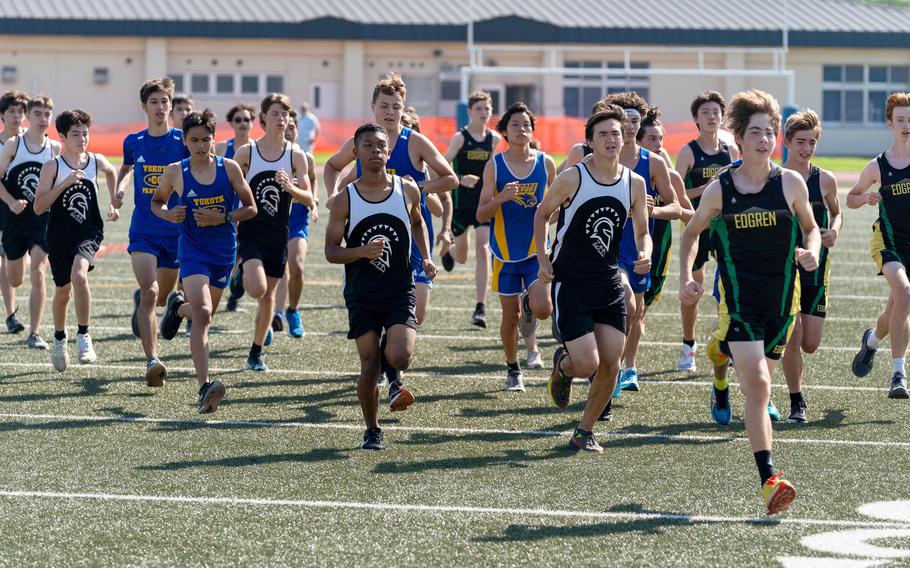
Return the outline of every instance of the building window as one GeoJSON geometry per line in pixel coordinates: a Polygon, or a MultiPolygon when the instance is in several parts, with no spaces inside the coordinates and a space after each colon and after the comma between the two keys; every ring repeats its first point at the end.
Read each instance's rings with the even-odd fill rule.
{"type": "MultiPolygon", "coordinates": [[[[565,67],[585,69],[614,69],[618,71],[599,76],[585,76],[574,74],[564,74],[564,112],[566,116],[585,117],[589,115],[594,104],[609,94],[630,91],[635,91],[647,101],[650,90],[650,77],[639,75],[628,75],[622,72],[624,66],[623,62],[590,60],[582,61],[570,61],[565,62],[565,67]]],[[[651,65],[646,62],[630,62],[630,69],[648,69],[651,65]]]]}
{"type": "Polygon", "coordinates": [[[192,94],[208,94],[210,90],[209,87],[209,74],[191,74],[190,86],[192,94]]]}
{"type": "Polygon", "coordinates": [[[460,96],[460,80],[445,79],[440,81],[440,100],[452,100],[457,101],[460,96]]]}
{"type": "Polygon", "coordinates": [[[12,83],[16,81],[17,75],[17,67],[14,65],[3,65],[2,68],[2,81],[8,83],[12,83]]]}
{"type": "Polygon", "coordinates": [[[241,84],[241,94],[259,94],[260,91],[259,86],[259,75],[242,75],[240,80],[241,84]]]}
{"type": "Polygon", "coordinates": [[[266,91],[270,93],[282,93],[284,90],[284,77],[279,75],[266,75],[266,91]]]}
{"type": "Polygon", "coordinates": [[[175,92],[183,92],[185,89],[185,85],[184,74],[172,73],[168,75],[174,82],[174,86],[175,92]]]}
{"type": "Polygon", "coordinates": [[[235,94],[235,76],[231,74],[218,74],[216,77],[216,90],[217,94],[235,94]]]}
{"type": "Polygon", "coordinates": [[[882,126],[885,121],[885,106],[887,98],[892,92],[907,90],[910,85],[910,65],[823,65],[822,119],[827,124],[855,126],[882,126]]]}
{"type": "Polygon", "coordinates": [[[423,75],[414,75],[406,74],[401,77],[407,85],[407,104],[414,107],[418,114],[436,114],[436,106],[435,87],[437,82],[437,78],[433,76],[423,75]]]}

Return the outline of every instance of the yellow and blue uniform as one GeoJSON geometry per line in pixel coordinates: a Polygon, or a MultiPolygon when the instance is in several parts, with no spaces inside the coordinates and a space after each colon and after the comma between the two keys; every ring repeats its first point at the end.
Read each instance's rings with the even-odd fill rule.
{"type": "Polygon", "coordinates": [[[910,226],[906,221],[910,216],[910,166],[902,169],[895,168],[889,164],[884,153],[876,158],[880,172],[881,186],[879,190],[881,197],[879,204],[879,218],[874,222],[871,252],[880,274],[884,265],[890,262],[896,262],[907,268],[910,261],[910,226]]]}
{"type": "MultiPolygon", "coordinates": [[[[634,293],[641,294],[649,290],[651,283],[651,274],[638,274],[634,272],[634,264],[638,259],[638,252],[635,237],[634,227],[630,217],[625,223],[620,244],[619,261],[619,267],[627,274],[629,282],[634,293]]],[[[639,148],[639,156],[633,172],[644,178],[647,194],[653,197],[657,195],[651,184],[650,165],[651,153],[643,148],[639,148]]],[[[651,235],[654,229],[654,218],[648,217],[648,230],[651,235]]]]}
{"type": "Polygon", "coordinates": [[[508,183],[517,182],[519,186],[515,196],[509,201],[502,204],[495,214],[491,222],[491,246],[493,271],[492,290],[502,295],[518,295],[537,279],[539,267],[536,256],[537,252],[533,237],[534,219],[537,208],[543,199],[547,187],[548,177],[544,152],[537,151],[534,166],[528,176],[519,178],[513,174],[505,160],[503,152],[494,156],[494,166],[496,187],[494,191],[497,195],[508,183]]]}
{"type": "Polygon", "coordinates": [[[800,308],[800,280],[795,259],[795,250],[799,242],[800,227],[785,198],[780,167],[772,164],[772,171],[761,192],[749,194],[740,193],[735,187],[731,170],[723,172],[719,178],[722,191],[722,213],[713,219],[710,228],[711,247],[715,253],[718,265],[720,302],[719,311],[720,323],[714,335],[721,343],[721,349],[729,355],[728,342],[763,341],[766,358],[780,360],[788,341],[796,315],[800,308]]]}
{"type": "MultiPolygon", "coordinates": [[[[123,164],[133,167],[134,207],[130,224],[128,253],[141,252],[156,255],[158,268],[178,268],[177,253],[179,233],[179,226],[158,217],[151,212],[151,202],[166,166],[189,156],[189,152],[184,144],[181,131],[172,127],[163,136],[151,136],[147,129],[127,136],[123,144],[123,164]]],[[[179,197],[175,194],[169,199],[168,208],[175,207],[179,202],[179,197]]]]}
{"type": "Polygon", "coordinates": [[[178,254],[181,278],[201,274],[209,277],[209,285],[222,289],[227,286],[236,255],[236,231],[234,223],[227,223],[206,227],[199,227],[196,222],[193,211],[200,208],[214,210],[223,215],[231,210],[235,194],[224,165],[224,158],[215,156],[216,173],[214,181],[210,184],[203,184],[197,181],[190,170],[190,158],[185,159],[181,162],[183,185],[183,191],[180,197],[181,205],[186,206],[186,217],[179,227],[178,254]]]}

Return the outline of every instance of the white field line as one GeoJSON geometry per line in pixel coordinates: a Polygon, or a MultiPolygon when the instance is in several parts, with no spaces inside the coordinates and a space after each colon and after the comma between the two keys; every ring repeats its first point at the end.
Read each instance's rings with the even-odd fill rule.
{"type": "MultiPolygon", "coordinates": [[[[363,424],[290,422],[249,420],[201,420],[143,417],[131,417],[13,413],[0,413],[0,418],[7,418],[37,421],[52,421],[145,424],[166,424],[211,427],[225,426],[232,427],[294,428],[324,430],[344,430],[363,431],[363,424]]],[[[466,435],[483,434],[547,437],[571,435],[571,431],[539,430],[523,430],[435,427],[407,426],[382,426],[387,430],[393,431],[466,435]]],[[[649,433],[637,433],[617,431],[600,431],[597,435],[618,438],[679,440],[703,442],[749,442],[748,437],[731,435],[726,436],[649,433]]],[[[910,448],[910,442],[867,440],[853,440],[775,437],[775,442],[814,445],[891,447],[910,448]]]]}
{"type": "MultiPolygon", "coordinates": [[[[352,381],[360,375],[358,370],[342,370],[282,369],[270,368],[269,370],[255,376],[281,375],[325,377],[351,377],[352,381]]],[[[456,372],[432,373],[417,371],[408,371],[404,373],[406,377],[434,379],[458,377],[464,379],[474,379],[494,381],[502,381],[503,373],[479,373],[465,374],[456,372]]],[[[128,371],[139,376],[144,374],[144,368],[140,365],[106,365],[102,364],[80,365],[74,364],[63,374],[84,371],[90,373],[100,370],[109,370],[128,371]]],[[[887,387],[825,385],[807,384],[806,389],[811,390],[839,391],[850,392],[888,392],[887,387]]],[[[670,380],[660,380],[640,378],[640,382],[656,386],[691,387],[707,388],[714,384],[709,381],[670,380]]],[[[0,362],[0,368],[25,369],[52,369],[51,363],[4,362],[0,362]]],[[[254,373],[239,365],[238,367],[210,367],[209,372],[214,375],[225,374],[254,373]]],[[[168,371],[173,372],[195,374],[194,368],[188,367],[169,366],[168,371]]],[[[550,379],[542,376],[525,376],[524,381],[528,383],[545,383],[550,379]]],[[[576,378],[573,382],[580,385],[589,384],[586,378],[576,378]]],[[[784,384],[772,384],[772,388],[783,390],[788,387],[784,384]]],[[[738,388],[739,382],[730,381],[730,385],[738,388]]]]}
{"type": "Polygon", "coordinates": [[[665,521],[698,524],[702,523],[762,525],[826,526],[860,528],[906,528],[908,524],[891,522],[799,518],[735,517],[694,515],[667,513],[649,513],[510,508],[410,504],[406,503],[380,503],[341,501],[273,499],[230,497],[212,497],[95,493],[70,493],[39,491],[0,490],[0,497],[8,498],[158,503],[241,506],[314,509],[334,509],[411,512],[422,513],[442,513],[489,516],[598,519],[616,521],[665,521]]]}

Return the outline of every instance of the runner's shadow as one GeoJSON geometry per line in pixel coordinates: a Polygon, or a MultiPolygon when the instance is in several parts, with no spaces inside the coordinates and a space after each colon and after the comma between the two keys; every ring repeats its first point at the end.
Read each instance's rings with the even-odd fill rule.
{"type": "Polygon", "coordinates": [[[378,474],[400,474],[455,470],[464,471],[485,468],[506,466],[512,468],[524,469],[531,467],[532,463],[571,456],[576,454],[567,447],[550,449],[547,453],[540,455],[534,455],[525,450],[507,450],[499,454],[483,456],[456,457],[432,460],[409,462],[386,462],[378,464],[373,471],[378,474]]]}
{"type": "MultiPolygon", "coordinates": [[[[555,526],[549,522],[539,525],[511,524],[506,527],[502,534],[473,538],[474,542],[494,543],[529,542],[552,539],[600,537],[610,535],[635,533],[648,536],[663,535],[667,529],[692,526],[716,524],[678,513],[654,511],[648,510],[638,504],[613,506],[606,513],[616,513],[616,521],[607,520],[595,523],[555,526]],[[633,519],[623,518],[622,513],[633,515],[648,515],[652,518],[633,519]]],[[[743,524],[758,526],[775,526],[781,524],[778,519],[756,519],[743,521],[743,524]]]]}
{"type": "Polygon", "coordinates": [[[612,437],[602,444],[605,448],[610,447],[629,448],[656,445],[713,445],[726,443],[738,438],[743,434],[744,428],[741,422],[735,431],[726,426],[722,432],[728,436],[720,436],[716,433],[706,434],[701,432],[710,425],[701,421],[697,423],[683,423],[653,426],[642,424],[633,424],[611,432],[612,437]],[[712,436],[706,439],[700,437],[712,436]]]}
{"type": "Polygon", "coordinates": [[[880,425],[884,426],[896,424],[893,420],[888,420],[878,419],[858,421],[847,421],[847,415],[843,410],[837,409],[828,409],[822,418],[814,419],[807,423],[798,423],[785,421],[774,425],[775,430],[788,431],[799,431],[813,429],[835,429],[863,425],[880,425]]]}
{"type": "Polygon", "coordinates": [[[322,403],[322,404],[349,399],[356,396],[356,392],[354,388],[348,387],[295,396],[281,395],[267,396],[248,398],[227,398],[222,402],[222,406],[251,404],[254,405],[266,405],[279,404],[290,405],[310,403],[322,403]]]}
{"type": "Polygon", "coordinates": [[[234,468],[238,467],[259,466],[280,463],[312,463],[347,461],[351,457],[346,454],[354,450],[331,448],[317,448],[304,453],[273,454],[238,456],[213,460],[198,460],[180,461],[148,466],[140,466],[134,469],[142,471],[175,471],[194,468],[225,467],[234,468]]]}

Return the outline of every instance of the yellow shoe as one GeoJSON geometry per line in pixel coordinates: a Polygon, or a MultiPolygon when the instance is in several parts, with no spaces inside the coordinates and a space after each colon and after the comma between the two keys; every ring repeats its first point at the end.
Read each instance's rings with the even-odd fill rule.
{"type": "Polygon", "coordinates": [[[781,478],[783,473],[779,472],[767,480],[762,488],[762,498],[765,503],[767,515],[773,515],[788,509],[797,496],[796,488],[789,482],[781,478]]]}
{"type": "Polygon", "coordinates": [[[724,367],[729,363],[730,357],[723,352],[720,347],[720,343],[712,334],[707,343],[705,352],[714,367],[724,367]]]}

